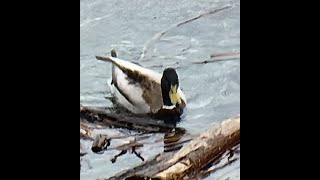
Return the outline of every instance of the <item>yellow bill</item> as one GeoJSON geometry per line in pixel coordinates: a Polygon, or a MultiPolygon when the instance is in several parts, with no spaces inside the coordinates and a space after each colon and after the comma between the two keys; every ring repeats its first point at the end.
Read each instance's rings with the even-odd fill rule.
{"type": "Polygon", "coordinates": [[[180,104],[181,104],[181,100],[177,92],[177,85],[171,85],[169,93],[169,96],[172,104],[176,105],[177,103],[180,104]]]}

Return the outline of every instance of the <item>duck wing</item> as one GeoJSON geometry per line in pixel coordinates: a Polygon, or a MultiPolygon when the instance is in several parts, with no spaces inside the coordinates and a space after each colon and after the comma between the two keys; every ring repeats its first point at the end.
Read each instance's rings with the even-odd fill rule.
{"type": "Polygon", "coordinates": [[[143,67],[131,62],[127,61],[114,57],[98,57],[97,55],[97,59],[104,61],[110,62],[113,64],[112,69],[112,81],[114,86],[129,103],[134,106],[133,111],[136,113],[156,113],[163,105],[161,89],[160,85],[162,74],[149,69],[143,67]]]}

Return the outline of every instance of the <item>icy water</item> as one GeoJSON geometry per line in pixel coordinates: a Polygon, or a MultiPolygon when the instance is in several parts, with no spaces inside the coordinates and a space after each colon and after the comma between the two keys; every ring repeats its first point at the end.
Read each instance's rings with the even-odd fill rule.
{"type": "MultiPolygon", "coordinates": [[[[94,55],[109,55],[111,49],[115,49],[121,59],[137,62],[158,72],[162,72],[165,67],[175,67],[179,76],[180,85],[186,95],[188,102],[181,122],[178,126],[185,128],[190,134],[196,134],[206,129],[213,123],[240,113],[240,58],[232,60],[205,64],[193,64],[192,62],[202,61],[210,59],[210,53],[240,52],[240,0],[234,0],[201,0],[197,1],[187,0],[178,0],[174,1],[166,0],[149,1],[145,0],[80,0],[80,103],[84,105],[108,107],[113,105],[103,97],[110,96],[107,83],[111,75],[110,64],[96,60],[94,55]],[[207,15],[185,24],[175,27],[178,23],[218,9],[224,9],[219,12],[207,15]],[[160,39],[157,34],[162,32],[166,32],[160,39]]],[[[110,151],[104,156],[89,153],[82,161],[88,161],[81,172],[81,179],[95,179],[103,177],[108,177],[120,171],[137,165],[141,162],[132,155],[120,157],[118,163],[112,164],[106,156],[115,152],[110,151]]],[[[162,149],[154,148],[155,144],[149,144],[150,148],[146,145],[144,154],[148,159],[148,152],[160,153],[162,149]]],[[[230,179],[240,179],[240,172],[236,170],[236,174],[230,174],[230,179]]],[[[239,161],[228,167],[231,169],[241,166],[239,161]]],[[[215,179],[213,175],[206,179],[215,179]]],[[[228,168],[219,173],[223,174],[228,168]]],[[[161,136],[161,134],[154,134],[154,136],[161,136]]]]}

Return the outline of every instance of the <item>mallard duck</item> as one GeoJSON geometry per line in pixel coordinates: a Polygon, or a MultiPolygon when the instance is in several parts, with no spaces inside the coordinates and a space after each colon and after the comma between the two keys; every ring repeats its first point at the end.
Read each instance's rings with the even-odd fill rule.
{"type": "Polygon", "coordinates": [[[160,117],[177,115],[180,116],[183,112],[186,105],[186,98],[179,86],[179,80],[175,68],[166,68],[162,74],[159,73],[141,66],[138,64],[117,58],[117,53],[113,49],[111,52],[111,57],[106,57],[96,56],[96,59],[112,63],[112,73],[111,90],[111,94],[116,97],[117,103],[124,107],[132,113],[142,115],[151,115],[155,117],[160,117]]]}

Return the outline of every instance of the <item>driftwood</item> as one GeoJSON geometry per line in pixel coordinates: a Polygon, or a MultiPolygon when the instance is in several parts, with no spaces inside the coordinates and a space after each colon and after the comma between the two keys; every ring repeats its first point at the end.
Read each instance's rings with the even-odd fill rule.
{"type": "MultiPolygon", "coordinates": [[[[196,136],[188,134],[185,129],[172,126],[151,121],[145,121],[144,124],[127,126],[131,119],[118,117],[113,119],[107,114],[98,110],[92,110],[80,106],[80,138],[86,139],[92,141],[92,146],[91,150],[101,153],[102,151],[116,149],[119,153],[110,159],[112,163],[116,163],[117,157],[130,153],[134,154],[141,160],[141,164],[128,170],[122,171],[107,179],[143,179],[147,178],[164,180],[165,179],[200,179],[207,176],[211,173],[226,166],[239,158],[240,138],[240,115],[223,121],[214,125],[206,131],[196,136]],[[151,137],[149,132],[165,132],[164,136],[156,141],[163,141],[164,145],[163,153],[155,154],[153,158],[146,159],[135,149],[143,148],[143,139],[151,137]],[[94,130],[113,128],[111,127],[117,127],[129,129],[136,129],[137,134],[132,135],[120,133],[115,135],[101,134],[93,133],[94,130]],[[125,142],[111,147],[107,147],[116,139],[124,138],[125,142]],[[157,123],[161,125],[157,128],[157,123]]],[[[80,143],[80,156],[83,156],[87,153],[82,150],[80,143]]],[[[134,122],[142,123],[138,120],[134,122]]]]}
{"type": "Polygon", "coordinates": [[[162,179],[177,179],[181,178],[186,175],[190,177],[195,175],[204,167],[211,163],[215,160],[226,151],[234,146],[240,142],[240,116],[237,117],[223,121],[223,122],[214,126],[207,131],[203,133],[196,139],[191,142],[185,146],[178,152],[173,156],[174,157],[165,163],[168,164],[174,164],[167,169],[153,176],[158,177],[162,179]]]}
{"type": "MultiPolygon", "coordinates": [[[[140,125],[135,124],[129,121],[134,120],[132,117],[118,118],[112,117],[101,110],[87,108],[80,105],[80,139],[92,141],[91,151],[98,154],[103,154],[104,151],[108,149],[112,150],[113,148],[121,152],[110,160],[114,163],[118,157],[130,152],[135,155],[143,161],[144,161],[143,155],[136,152],[136,150],[144,145],[140,142],[145,139],[150,137],[152,132],[164,132],[164,137],[159,137],[159,139],[154,139],[155,141],[164,143],[164,151],[167,152],[179,150],[183,144],[191,140],[191,138],[184,128],[178,127],[173,127],[172,124],[166,124],[162,122],[162,124],[156,121],[148,119],[140,119],[139,121],[135,121],[135,123],[140,123],[140,125]],[[133,129],[138,130],[134,135],[130,134],[124,134],[119,131],[119,134],[115,134],[111,135],[107,134],[108,131],[104,131],[104,133],[99,132],[94,133],[94,130],[104,130],[111,129],[114,127],[129,129],[133,129]],[[115,147],[109,147],[113,139],[124,139],[123,143],[120,144],[115,147]]],[[[84,156],[87,152],[82,149],[80,143],[80,156],[84,156]]],[[[117,117],[121,117],[118,114],[117,117]]]]}
{"type": "MultiPolygon", "coordinates": [[[[125,128],[131,130],[136,130],[144,132],[169,132],[174,128],[175,128],[177,122],[171,121],[166,122],[162,120],[154,119],[147,117],[141,117],[135,116],[127,112],[114,112],[106,113],[101,110],[101,111],[95,109],[91,109],[87,107],[84,107],[80,105],[80,120],[85,120],[89,122],[93,122],[97,125],[100,125],[106,127],[125,128]]],[[[80,132],[80,136],[85,136],[85,132],[82,132],[82,135],[80,132]]],[[[90,130],[90,128],[86,128],[86,130],[90,130]]],[[[80,121],[80,126],[81,126],[81,122],[80,121]]]]}
{"type": "MultiPolygon", "coordinates": [[[[144,146],[139,142],[152,135],[148,132],[136,133],[135,135],[129,134],[131,135],[125,135],[120,133],[116,135],[109,136],[108,134],[101,134],[101,133],[94,135],[93,131],[101,129],[105,130],[110,128],[108,126],[100,125],[81,119],[80,122],[80,139],[92,141],[92,145],[91,150],[95,153],[101,154],[104,150],[111,149],[111,150],[115,148],[109,148],[107,147],[110,146],[111,140],[116,139],[125,139],[124,143],[119,145],[116,149],[120,151],[126,150],[131,152],[137,155],[135,149],[144,146]]],[[[165,152],[174,151],[180,149],[184,143],[189,142],[191,139],[190,135],[186,131],[186,130],[180,127],[177,127],[165,133],[163,138],[155,139],[155,141],[162,142],[164,143],[164,148],[163,146],[165,152]]],[[[82,148],[81,150],[81,143],[80,145],[81,156],[86,154],[82,148]]],[[[137,156],[141,159],[144,158],[137,156]]]]}
{"type": "Polygon", "coordinates": [[[240,114],[238,116],[225,120],[220,123],[218,123],[206,131],[202,133],[187,144],[185,144],[178,152],[165,152],[157,155],[153,158],[134,168],[119,173],[108,179],[110,180],[121,179],[143,179],[145,178],[167,180],[174,179],[196,179],[201,176],[205,176],[217,169],[235,161],[235,159],[229,159],[238,151],[232,149],[240,144],[240,114]],[[212,167],[213,164],[219,162],[224,154],[228,154],[229,156],[225,162],[221,165],[212,167]]]}

